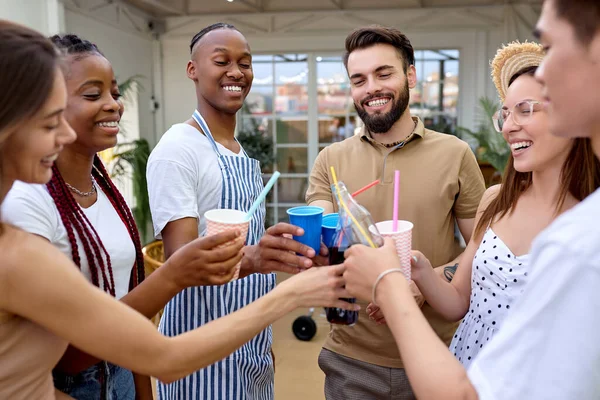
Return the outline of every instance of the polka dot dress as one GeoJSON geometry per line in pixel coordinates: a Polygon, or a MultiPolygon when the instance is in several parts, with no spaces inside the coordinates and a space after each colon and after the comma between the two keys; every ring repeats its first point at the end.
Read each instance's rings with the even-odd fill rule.
{"type": "Polygon", "coordinates": [[[450,349],[466,369],[477,355],[500,328],[504,319],[521,293],[528,279],[529,269],[528,254],[516,257],[490,227],[486,232],[473,260],[470,304],[470,308],[455,334],[450,349]]]}

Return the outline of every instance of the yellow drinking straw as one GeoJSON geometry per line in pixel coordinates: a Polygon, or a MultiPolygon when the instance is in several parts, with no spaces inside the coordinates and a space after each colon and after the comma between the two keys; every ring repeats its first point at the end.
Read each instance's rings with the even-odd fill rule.
{"type": "Polygon", "coordinates": [[[366,240],[372,248],[376,248],[376,247],[369,237],[365,232],[362,227],[355,218],[350,212],[342,198],[339,194],[339,188],[337,179],[335,171],[333,166],[330,166],[330,169],[335,186],[338,192],[338,196],[340,204],[346,213],[350,216],[351,220],[355,225],[358,229],[360,233],[366,240]]]}

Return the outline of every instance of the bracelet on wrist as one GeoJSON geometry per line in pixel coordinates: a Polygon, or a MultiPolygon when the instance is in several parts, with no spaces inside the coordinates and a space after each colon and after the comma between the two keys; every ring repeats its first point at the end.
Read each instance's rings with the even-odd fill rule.
{"type": "Polygon", "coordinates": [[[404,273],[403,269],[397,268],[393,268],[384,271],[380,273],[375,282],[372,289],[372,304],[377,305],[376,300],[375,302],[376,289],[381,280],[387,275],[391,273],[396,272],[404,273]]]}

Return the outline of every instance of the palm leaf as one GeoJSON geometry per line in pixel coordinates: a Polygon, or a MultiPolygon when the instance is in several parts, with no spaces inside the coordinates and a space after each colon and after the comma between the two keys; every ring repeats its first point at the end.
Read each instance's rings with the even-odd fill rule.
{"type": "Polygon", "coordinates": [[[150,146],[147,140],[143,139],[139,139],[134,141],[117,145],[114,149],[113,160],[111,167],[111,177],[116,178],[126,176],[130,177],[133,184],[133,193],[136,203],[132,210],[136,223],[141,234],[142,238],[146,239],[151,216],[147,187],[146,172],[146,168],[150,152],[150,146]]]}
{"type": "Polygon", "coordinates": [[[476,154],[479,160],[487,162],[492,165],[495,169],[501,173],[503,172],[510,155],[510,149],[508,145],[501,134],[496,131],[493,125],[492,118],[494,114],[499,108],[498,103],[486,97],[482,97],[479,101],[479,108],[477,116],[478,128],[476,132],[469,129],[462,127],[457,128],[458,136],[469,143],[473,147],[477,148],[476,154]]]}

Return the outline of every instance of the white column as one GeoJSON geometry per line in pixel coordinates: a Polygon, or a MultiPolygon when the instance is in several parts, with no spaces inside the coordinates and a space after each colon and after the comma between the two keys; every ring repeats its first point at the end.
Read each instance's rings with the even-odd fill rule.
{"type": "Polygon", "coordinates": [[[317,84],[317,65],[315,53],[309,53],[308,56],[308,132],[308,158],[309,174],[317,157],[319,150],[319,138],[318,107],[317,84]]]}
{"type": "Polygon", "coordinates": [[[19,23],[37,30],[44,35],[47,36],[62,32],[64,28],[64,6],[61,0],[0,0],[0,18],[19,23]]]}
{"type": "MultiPolygon", "coordinates": [[[[163,90],[164,75],[163,72],[163,61],[162,42],[156,37],[152,42],[152,54],[153,58],[152,65],[152,89],[153,91],[151,100],[148,106],[153,110],[154,120],[154,128],[153,143],[150,144],[154,146],[160,139],[166,130],[165,123],[165,108],[163,90]],[[154,103],[158,104],[158,108],[156,108],[154,103]]],[[[236,129],[238,128],[236,124],[236,129]]]]}

